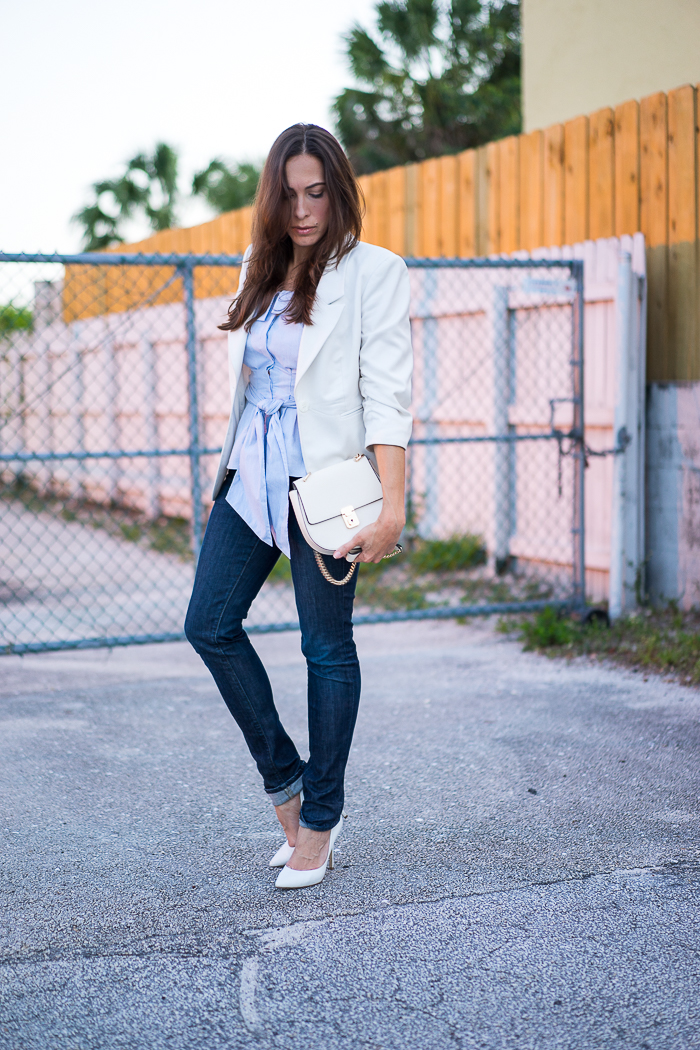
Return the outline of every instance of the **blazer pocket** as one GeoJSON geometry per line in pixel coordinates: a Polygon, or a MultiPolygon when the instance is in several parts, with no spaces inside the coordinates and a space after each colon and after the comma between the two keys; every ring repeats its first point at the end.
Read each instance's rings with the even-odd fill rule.
{"type": "MultiPolygon", "coordinates": [[[[330,417],[337,419],[346,419],[355,415],[363,409],[363,404],[349,410],[343,410],[341,404],[325,403],[321,405],[310,404],[307,402],[303,402],[306,406],[306,411],[310,411],[318,415],[330,417]]],[[[299,410],[300,403],[298,402],[297,406],[299,410]]]]}

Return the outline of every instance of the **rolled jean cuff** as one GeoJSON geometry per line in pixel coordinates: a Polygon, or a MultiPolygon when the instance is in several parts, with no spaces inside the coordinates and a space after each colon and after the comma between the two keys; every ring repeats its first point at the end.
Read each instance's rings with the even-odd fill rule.
{"type": "Polygon", "coordinates": [[[321,827],[318,823],[314,824],[311,824],[305,821],[300,816],[300,822],[299,820],[300,827],[319,832],[325,832],[333,829],[339,821],[334,819],[329,825],[327,822],[321,822],[325,825],[321,827]]]}
{"type": "Polygon", "coordinates": [[[271,792],[267,792],[269,798],[276,807],[290,800],[300,793],[303,787],[303,769],[291,783],[271,792]]]}

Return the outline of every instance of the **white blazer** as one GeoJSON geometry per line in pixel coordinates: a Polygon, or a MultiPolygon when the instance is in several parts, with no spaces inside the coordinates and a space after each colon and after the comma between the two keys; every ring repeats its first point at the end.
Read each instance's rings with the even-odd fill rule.
{"type": "MultiPolygon", "coordinates": [[[[409,280],[406,265],[400,257],[383,248],[361,242],[336,266],[327,267],[318,285],[311,326],[304,326],[300,343],[295,386],[299,434],[306,469],[311,472],[351,458],[361,451],[371,456],[375,443],[407,447],[412,425],[410,407],[413,360],[409,318],[409,280]]],[[[245,393],[249,372],[242,365],[247,334],[244,327],[228,334],[229,379],[234,400],[213,491],[215,499],[226,474],[239,420],[245,404],[245,393]]],[[[238,290],[244,283],[250,246],[244,256],[238,290]]]]}

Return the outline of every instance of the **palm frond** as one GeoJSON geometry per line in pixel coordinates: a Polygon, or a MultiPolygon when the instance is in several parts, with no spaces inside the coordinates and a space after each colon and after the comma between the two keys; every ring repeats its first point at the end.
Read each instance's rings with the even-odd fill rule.
{"type": "Polygon", "coordinates": [[[339,94],[332,103],[336,130],[359,174],[438,155],[457,152],[520,130],[520,5],[518,0],[381,0],[376,4],[377,32],[373,33],[357,24],[343,37],[349,65],[356,83],[339,94]]]}

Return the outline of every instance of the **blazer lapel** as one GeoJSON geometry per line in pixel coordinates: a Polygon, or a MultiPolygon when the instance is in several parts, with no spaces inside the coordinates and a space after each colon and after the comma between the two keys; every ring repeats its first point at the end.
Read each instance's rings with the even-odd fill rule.
{"type": "MultiPolygon", "coordinates": [[[[308,369],[338,321],[343,310],[344,270],[344,259],[339,267],[327,268],[319,282],[316,293],[316,299],[312,313],[312,325],[303,327],[297,365],[296,384],[308,369]]],[[[232,397],[235,392],[241,372],[247,335],[244,326],[233,332],[229,332],[228,344],[229,373],[232,397]]]]}
{"type": "Polygon", "coordinates": [[[319,282],[316,293],[316,299],[312,313],[312,326],[304,326],[300,342],[295,387],[310,366],[340,318],[344,305],[343,297],[344,283],[344,267],[342,261],[340,267],[327,268],[319,282]]]}

